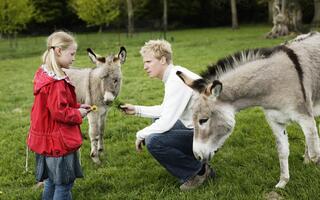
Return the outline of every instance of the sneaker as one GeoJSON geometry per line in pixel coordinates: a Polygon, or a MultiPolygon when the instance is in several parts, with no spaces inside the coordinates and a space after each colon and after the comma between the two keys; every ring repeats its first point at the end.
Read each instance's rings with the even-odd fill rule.
{"type": "Polygon", "coordinates": [[[207,164],[205,164],[205,173],[202,175],[196,175],[185,182],[180,186],[180,190],[185,191],[194,189],[198,187],[204,183],[208,178],[214,178],[215,176],[215,171],[207,164]]]}

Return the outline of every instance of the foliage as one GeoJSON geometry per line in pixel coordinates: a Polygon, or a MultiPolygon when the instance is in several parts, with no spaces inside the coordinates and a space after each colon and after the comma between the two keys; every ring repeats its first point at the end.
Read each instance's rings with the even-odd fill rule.
{"type": "MultiPolygon", "coordinates": [[[[312,18],[314,15],[314,1],[312,0],[288,0],[288,3],[295,2],[301,5],[302,12],[303,16],[303,22],[308,24],[309,23],[311,22],[312,18]]],[[[272,0],[256,0],[258,4],[267,4],[268,1],[274,1],[272,0]]]]}
{"type": "Polygon", "coordinates": [[[314,15],[314,9],[315,9],[314,5],[314,1],[312,0],[292,0],[290,1],[286,0],[290,3],[291,1],[296,2],[301,6],[302,14],[302,20],[304,24],[308,24],[311,23],[312,19],[314,15]]]}
{"type": "Polygon", "coordinates": [[[35,8],[35,21],[39,23],[41,23],[56,20],[54,19],[59,18],[64,14],[62,11],[65,6],[65,0],[61,1],[61,0],[60,1],[54,0],[56,1],[46,0],[31,0],[35,8]]]}
{"type": "Polygon", "coordinates": [[[100,26],[105,25],[109,26],[108,25],[117,19],[120,13],[119,5],[119,1],[117,0],[94,0],[90,1],[84,0],[71,0],[71,4],[80,18],[86,22],[89,26],[92,25],[100,26]]]}
{"type": "Polygon", "coordinates": [[[116,98],[112,103],[112,105],[111,106],[117,109],[120,109],[120,106],[125,104],[120,100],[118,99],[120,98],[116,98]]]}
{"type": "MultiPolygon", "coordinates": [[[[107,29],[126,29],[128,17],[125,0],[95,0],[91,1],[81,0],[57,0],[53,1],[47,0],[19,0],[16,4],[22,1],[30,1],[34,6],[34,18],[28,25],[27,30],[23,33],[30,33],[34,34],[45,33],[49,33],[56,29],[66,29],[80,31],[94,30],[98,27],[108,26],[107,29]]],[[[192,27],[204,27],[231,26],[230,0],[170,0],[168,3],[168,29],[192,27]]],[[[134,23],[137,30],[146,29],[153,30],[162,28],[162,17],[163,1],[145,0],[133,0],[134,18],[134,23]]],[[[267,0],[237,0],[237,7],[239,24],[258,23],[267,23],[268,15],[267,0]]],[[[307,24],[311,23],[314,13],[314,0],[294,0],[300,3],[303,15],[303,22],[307,24]]],[[[0,0],[2,2],[14,2],[7,0],[0,0]]],[[[0,16],[5,13],[1,11],[0,16]]]]}
{"type": "MultiPolygon", "coordinates": [[[[120,199],[141,200],[158,199],[164,200],[225,199],[253,200],[262,199],[272,191],[276,192],[285,199],[319,199],[320,177],[320,168],[313,164],[303,165],[304,137],[300,128],[296,124],[288,125],[288,133],[290,144],[290,170],[291,180],[284,190],[273,189],[279,177],[279,165],[276,147],[276,142],[271,131],[266,122],[262,111],[258,108],[247,109],[238,113],[236,117],[237,123],[233,133],[211,162],[217,172],[217,178],[208,182],[197,190],[183,193],[179,191],[179,182],[162,167],[157,162],[145,149],[140,153],[135,152],[134,144],[136,132],[149,124],[149,120],[133,116],[125,116],[116,106],[110,108],[104,137],[106,150],[102,158],[102,164],[98,166],[92,163],[90,156],[90,141],[87,135],[88,125],[86,118],[81,128],[84,136],[84,143],[81,149],[81,159],[85,177],[76,181],[73,190],[73,196],[75,200],[116,200],[120,199]]],[[[32,200],[40,199],[41,189],[34,188],[35,183],[34,170],[34,155],[30,152],[29,163],[29,171],[24,173],[25,155],[25,141],[29,126],[29,115],[33,99],[32,90],[32,83],[33,75],[40,63],[40,56],[45,48],[45,37],[31,37],[27,38],[18,38],[20,46],[13,51],[7,48],[7,41],[0,39],[0,150],[1,154],[0,165],[0,200],[7,200],[25,199],[32,200]]],[[[174,53],[174,63],[188,68],[197,73],[205,69],[206,65],[239,50],[260,47],[268,47],[281,43],[290,38],[267,40],[263,36],[271,27],[254,25],[256,26],[243,26],[237,31],[226,28],[168,31],[168,38],[173,38],[171,42],[174,53]]],[[[119,98],[121,102],[134,104],[151,105],[160,103],[162,99],[163,87],[162,82],[148,78],[143,69],[142,61],[138,51],[146,40],[159,38],[159,32],[141,33],[137,37],[127,38],[125,32],[120,35],[112,33],[90,34],[76,34],[79,46],[77,59],[74,65],[84,67],[93,66],[86,53],[86,48],[91,47],[98,52],[117,53],[120,46],[125,46],[128,51],[127,62],[122,66],[123,78],[123,85],[119,98]]]]}
{"type": "Polygon", "coordinates": [[[33,16],[34,8],[31,3],[30,0],[20,0],[16,1],[8,0],[0,0],[0,33],[7,34],[12,34],[25,28],[27,23],[30,21],[33,16]]]}

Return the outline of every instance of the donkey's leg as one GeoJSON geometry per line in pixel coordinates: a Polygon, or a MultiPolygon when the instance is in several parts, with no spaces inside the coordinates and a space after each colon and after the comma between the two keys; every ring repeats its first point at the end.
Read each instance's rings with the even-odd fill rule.
{"type": "Polygon", "coordinates": [[[106,117],[107,112],[106,111],[102,113],[101,113],[99,117],[99,135],[98,146],[98,150],[99,154],[103,154],[102,153],[104,149],[104,143],[103,139],[105,127],[105,123],[106,117]]]}
{"type": "Polygon", "coordinates": [[[304,164],[310,164],[308,163],[312,162],[310,156],[309,158],[308,148],[307,144],[305,144],[305,148],[304,157],[303,155],[304,159],[304,162],[303,160],[304,164]]]}
{"type": "Polygon", "coordinates": [[[275,135],[278,154],[280,165],[280,179],[276,186],[274,187],[279,188],[284,188],[285,186],[288,182],[290,177],[289,176],[289,166],[288,162],[289,152],[289,147],[288,138],[285,127],[285,123],[281,122],[282,123],[278,122],[274,116],[275,112],[266,112],[266,118],[272,130],[274,135],[275,135]]]}
{"type": "Polygon", "coordinates": [[[97,145],[98,147],[99,132],[98,119],[99,117],[97,113],[90,112],[88,115],[89,129],[89,134],[91,145],[91,151],[90,155],[94,163],[100,164],[100,162],[98,154],[97,145]]]}
{"type": "Polygon", "coordinates": [[[301,116],[297,120],[302,129],[305,136],[306,142],[305,158],[305,162],[309,162],[310,160],[317,163],[318,164],[320,164],[320,146],[318,133],[315,120],[314,119],[312,116],[301,116]]]}

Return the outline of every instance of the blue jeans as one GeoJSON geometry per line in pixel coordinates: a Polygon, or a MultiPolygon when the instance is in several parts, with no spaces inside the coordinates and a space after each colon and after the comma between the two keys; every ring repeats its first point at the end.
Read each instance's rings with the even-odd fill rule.
{"type": "Polygon", "coordinates": [[[42,200],[72,200],[71,190],[73,185],[73,182],[72,182],[68,184],[55,185],[52,180],[49,179],[49,178],[44,181],[44,189],[43,193],[42,200]]]}
{"type": "Polygon", "coordinates": [[[201,162],[195,158],[192,150],[193,138],[193,129],[189,129],[184,126],[180,121],[177,121],[175,125],[168,131],[164,133],[155,133],[148,136],[145,140],[146,146],[148,150],[154,158],[174,176],[178,178],[180,182],[184,182],[195,175],[201,170],[202,166],[201,162]]]}

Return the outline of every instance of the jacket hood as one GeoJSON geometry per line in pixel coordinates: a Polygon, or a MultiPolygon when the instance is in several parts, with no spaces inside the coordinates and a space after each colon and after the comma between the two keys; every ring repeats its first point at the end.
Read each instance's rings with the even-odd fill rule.
{"type": "Polygon", "coordinates": [[[41,88],[57,80],[51,77],[40,67],[36,72],[33,81],[34,85],[33,90],[34,95],[38,94],[41,88]]]}

